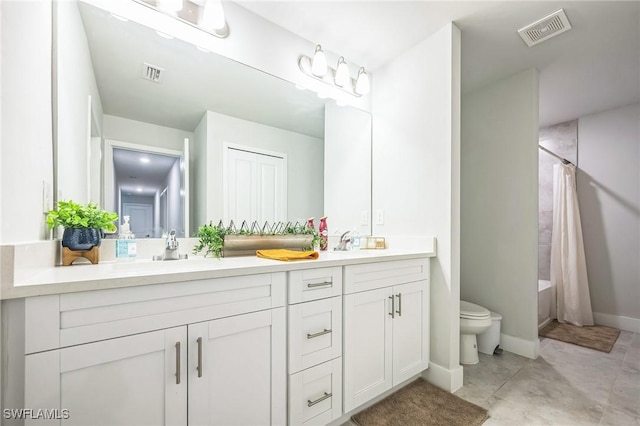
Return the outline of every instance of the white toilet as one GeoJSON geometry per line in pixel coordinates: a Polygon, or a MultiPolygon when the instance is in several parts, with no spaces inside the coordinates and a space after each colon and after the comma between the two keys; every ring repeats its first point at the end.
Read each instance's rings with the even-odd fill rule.
{"type": "Polygon", "coordinates": [[[479,362],[476,335],[484,332],[490,328],[492,324],[491,314],[489,310],[483,307],[466,301],[460,300],[460,364],[476,364],[479,362]]]}

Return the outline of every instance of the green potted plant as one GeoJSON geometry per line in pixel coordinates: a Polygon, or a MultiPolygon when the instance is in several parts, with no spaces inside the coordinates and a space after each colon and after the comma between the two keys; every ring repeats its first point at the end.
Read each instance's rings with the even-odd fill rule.
{"type": "Polygon", "coordinates": [[[92,203],[81,204],[70,201],[58,201],[57,208],[48,212],[46,220],[49,230],[59,226],[65,227],[62,240],[62,246],[72,251],[88,251],[100,246],[103,231],[115,231],[117,226],[113,223],[118,220],[118,214],[99,209],[97,205],[92,203]]]}
{"type": "Polygon", "coordinates": [[[218,258],[222,257],[224,244],[224,238],[226,231],[221,225],[215,226],[210,224],[208,225],[204,225],[199,227],[196,235],[199,239],[198,243],[193,250],[193,254],[197,254],[204,250],[205,250],[205,257],[210,254],[218,258]]]}

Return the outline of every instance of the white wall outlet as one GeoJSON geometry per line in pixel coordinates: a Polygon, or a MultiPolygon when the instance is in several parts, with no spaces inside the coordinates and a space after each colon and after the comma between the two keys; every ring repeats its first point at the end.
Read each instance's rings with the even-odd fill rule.
{"type": "Polygon", "coordinates": [[[384,213],[383,209],[378,209],[376,212],[376,224],[379,225],[383,225],[384,223],[384,213]]]}
{"type": "Polygon", "coordinates": [[[366,210],[362,210],[360,220],[360,225],[363,226],[367,226],[369,221],[368,216],[368,211],[366,210]]]}

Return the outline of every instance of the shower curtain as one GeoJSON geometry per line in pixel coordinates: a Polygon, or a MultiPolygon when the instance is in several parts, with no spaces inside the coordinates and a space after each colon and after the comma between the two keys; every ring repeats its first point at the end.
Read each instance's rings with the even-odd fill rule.
{"type": "Polygon", "coordinates": [[[578,326],[593,325],[593,316],[591,307],[585,257],[575,178],[575,166],[568,164],[555,164],[554,169],[553,202],[553,217],[551,255],[551,282],[556,284],[557,294],[557,318],[559,322],[567,322],[578,326]]]}

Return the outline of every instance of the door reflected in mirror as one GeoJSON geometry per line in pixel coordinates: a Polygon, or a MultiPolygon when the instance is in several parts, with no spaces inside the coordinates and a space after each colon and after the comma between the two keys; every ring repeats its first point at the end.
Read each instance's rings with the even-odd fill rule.
{"type": "MultiPolygon", "coordinates": [[[[225,144],[241,145],[256,150],[275,151],[286,155],[286,199],[279,204],[286,220],[296,221],[328,214],[332,219],[333,229],[357,229],[363,234],[370,234],[370,223],[359,218],[370,218],[370,121],[361,138],[367,142],[354,144],[353,134],[335,128],[337,120],[325,121],[325,108],[332,100],[319,98],[312,91],[298,89],[290,82],[216,54],[199,50],[192,44],[177,38],[169,40],[160,37],[156,31],[136,22],[119,20],[107,10],[110,2],[72,1],[55,3],[54,18],[56,65],[54,77],[57,87],[56,97],[58,158],[87,158],[86,147],[90,146],[91,170],[70,171],[57,168],[59,186],[56,193],[82,201],[86,197],[100,200],[104,208],[125,215],[123,199],[129,212],[138,204],[151,205],[151,221],[144,209],[131,214],[131,226],[138,237],[157,237],[174,228],[179,236],[193,236],[199,226],[225,218],[239,223],[248,218],[228,216],[230,198],[225,196],[229,176],[223,173],[225,144]],[[119,146],[125,151],[174,150],[180,155],[191,152],[190,160],[183,162],[181,196],[185,206],[180,209],[184,225],[173,224],[172,212],[176,206],[170,187],[157,184],[142,204],[134,201],[138,188],[122,192],[116,186],[116,174],[113,168],[113,153],[109,154],[108,142],[118,141],[143,147],[119,146]],[[354,170],[354,164],[358,165],[357,185],[332,178],[331,194],[326,193],[325,158],[331,158],[330,172],[334,177],[345,176],[340,169],[354,170]],[[145,67],[150,65],[163,70],[162,82],[145,80],[145,67]],[[327,131],[332,135],[331,150],[339,150],[327,157],[325,135],[327,131]],[[336,201],[327,211],[328,198],[358,201],[358,206],[336,201]],[[346,209],[354,216],[339,221],[346,209]],[[75,189],[73,182],[86,182],[84,188],[75,189]],[[102,169],[101,177],[94,173],[99,164],[102,169]],[[188,137],[190,146],[182,145],[188,137]]],[[[123,173],[123,182],[136,173],[123,173]]]]}
{"type": "Polygon", "coordinates": [[[188,235],[185,219],[185,209],[188,202],[188,196],[185,186],[185,160],[184,153],[178,151],[162,150],[107,140],[105,146],[105,204],[109,210],[117,211],[121,218],[129,216],[130,229],[136,238],[164,238],[171,230],[175,230],[178,237],[188,235]]]}

